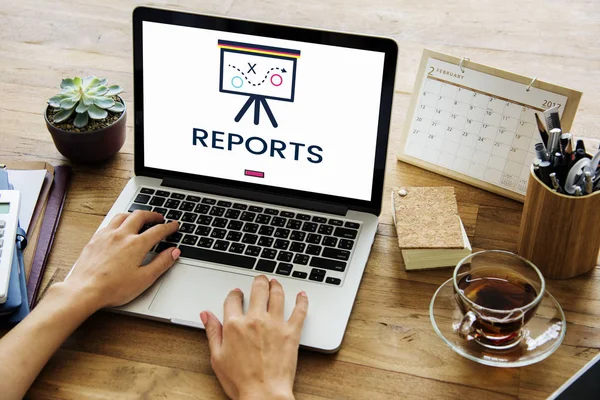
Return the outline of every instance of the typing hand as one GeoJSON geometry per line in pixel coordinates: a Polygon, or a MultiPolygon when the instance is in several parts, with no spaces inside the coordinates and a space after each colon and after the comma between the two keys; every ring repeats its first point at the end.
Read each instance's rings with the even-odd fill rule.
{"type": "Polygon", "coordinates": [[[141,266],[144,258],[154,245],[167,236],[177,231],[179,223],[162,224],[164,218],[160,214],[147,211],[136,211],[131,214],[117,214],[107,226],[97,232],[83,250],[68,279],[60,284],[69,288],[74,295],[86,293],[85,299],[90,299],[92,311],[103,307],[118,306],[128,303],[143,292],[162,274],[171,267],[181,252],[174,247],[165,250],[159,254],[147,265],[141,266]],[[138,233],[145,224],[157,224],[139,235],[138,233]]]}
{"type": "Polygon", "coordinates": [[[284,320],[284,293],[281,284],[274,279],[270,281],[263,275],[256,277],[252,286],[248,313],[244,316],[242,307],[243,293],[238,289],[231,291],[224,302],[224,321],[222,325],[215,315],[206,311],[199,314],[206,329],[211,355],[211,363],[217,377],[228,396],[234,399],[293,399],[293,386],[296,370],[299,344],[301,332],[308,306],[308,299],[303,291],[296,296],[296,305],[289,320],[284,320]]]}

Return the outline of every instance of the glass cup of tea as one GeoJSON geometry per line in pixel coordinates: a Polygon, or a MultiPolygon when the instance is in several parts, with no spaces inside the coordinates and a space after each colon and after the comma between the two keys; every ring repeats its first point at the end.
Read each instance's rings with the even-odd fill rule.
{"type": "Polygon", "coordinates": [[[534,315],[544,295],[545,289],[545,282],[541,273],[534,264],[520,256],[506,251],[494,250],[486,250],[469,255],[458,263],[453,273],[453,285],[456,301],[463,314],[462,321],[455,324],[454,328],[463,339],[475,341],[487,348],[497,350],[508,350],[519,344],[523,336],[522,329],[534,315]]]}

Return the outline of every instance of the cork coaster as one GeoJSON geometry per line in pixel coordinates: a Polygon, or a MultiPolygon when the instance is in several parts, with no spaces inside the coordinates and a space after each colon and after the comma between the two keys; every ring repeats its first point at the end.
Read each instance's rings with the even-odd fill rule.
{"type": "Polygon", "coordinates": [[[453,187],[398,187],[393,189],[392,196],[393,200],[395,225],[397,230],[399,247],[405,249],[430,248],[464,248],[464,244],[461,229],[454,189],[453,187]]]}

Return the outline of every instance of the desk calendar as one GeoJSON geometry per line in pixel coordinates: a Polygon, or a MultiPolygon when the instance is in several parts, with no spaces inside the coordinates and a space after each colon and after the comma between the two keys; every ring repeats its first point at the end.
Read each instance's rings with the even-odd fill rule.
{"type": "Polygon", "coordinates": [[[424,50],[398,154],[399,159],[450,177],[523,202],[532,161],[535,156],[534,145],[541,141],[534,115],[558,104],[563,132],[569,132],[581,96],[579,92],[443,54],[424,50]]]}

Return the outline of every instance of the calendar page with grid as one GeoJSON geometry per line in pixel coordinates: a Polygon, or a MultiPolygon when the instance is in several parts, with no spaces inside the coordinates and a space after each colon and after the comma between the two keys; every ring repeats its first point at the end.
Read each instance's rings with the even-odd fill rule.
{"type": "Polygon", "coordinates": [[[540,112],[555,105],[560,105],[559,112],[561,117],[568,97],[495,76],[429,57],[421,85],[415,85],[418,97],[405,142],[404,153],[416,159],[525,195],[531,164],[535,156],[534,145],[541,141],[535,118],[535,112],[540,112]]]}

